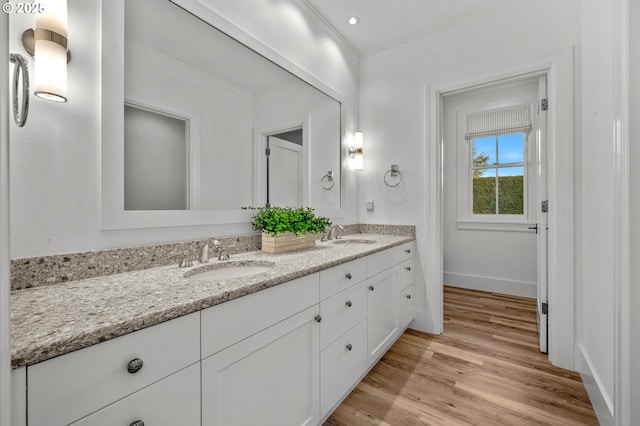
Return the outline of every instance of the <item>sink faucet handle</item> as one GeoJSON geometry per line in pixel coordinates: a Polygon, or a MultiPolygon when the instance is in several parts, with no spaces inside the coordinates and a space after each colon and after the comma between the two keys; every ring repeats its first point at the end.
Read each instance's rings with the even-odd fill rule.
{"type": "Polygon", "coordinates": [[[193,266],[193,263],[189,257],[188,253],[189,252],[185,251],[182,253],[170,253],[169,256],[173,258],[173,257],[177,257],[180,256],[181,258],[180,263],[179,261],[178,267],[182,268],[189,267],[193,266]]]}

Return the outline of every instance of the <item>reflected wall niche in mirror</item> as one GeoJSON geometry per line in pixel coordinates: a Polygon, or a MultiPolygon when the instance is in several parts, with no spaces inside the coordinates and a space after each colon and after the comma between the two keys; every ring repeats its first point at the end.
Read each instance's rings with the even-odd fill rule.
{"type": "Polygon", "coordinates": [[[340,96],[326,87],[321,91],[220,31],[214,25],[223,19],[202,2],[195,0],[111,0],[103,3],[102,141],[102,229],[119,229],[233,223],[248,223],[252,214],[248,207],[283,205],[311,206],[324,215],[339,216],[341,207],[342,125],[340,96]],[[320,180],[331,169],[336,183],[330,191],[323,188],[320,180]]]}

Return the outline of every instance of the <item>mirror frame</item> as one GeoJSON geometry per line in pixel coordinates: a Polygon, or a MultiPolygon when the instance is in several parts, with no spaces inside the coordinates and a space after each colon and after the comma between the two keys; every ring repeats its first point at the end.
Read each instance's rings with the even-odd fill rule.
{"type": "MultiPolygon", "coordinates": [[[[124,88],[124,61],[125,43],[124,0],[101,0],[101,7],[101,108],[101,144],[100,175],[101,229],[108,230],[175,227],[205,225],[238,224],[250,223],[252,217],[255,213],[250,210],[189,210],[133,211],[124,209],[124,107],[125,103],[124,88]]],[[[340,179],[340,209],[324,209],[315,207],[316,213],[333,218],[344,217],[345,193],[345,119],[344,96],[263,43],[252,36],[197,0],[169,0],[173,3],[193,14],[256,53],[334,99],[340,104],[339,157],[340,179]]],[[[314,180],[308,180],[308,185],[313,184],[314,180]]]]}

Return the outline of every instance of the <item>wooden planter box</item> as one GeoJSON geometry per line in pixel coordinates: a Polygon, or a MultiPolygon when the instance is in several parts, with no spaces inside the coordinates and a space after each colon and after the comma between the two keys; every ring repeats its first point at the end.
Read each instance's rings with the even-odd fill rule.
{"type": "Polygon", "coordinates": [[[296,235],[290,232],[284,232],[286,233],[281,233],[274,237],[271,235],[266,233],[262,233],[262,251],[269,253],[279,253],[309,248],[314,247],[316,240],[316,234],[310,233],[296,235]]]}

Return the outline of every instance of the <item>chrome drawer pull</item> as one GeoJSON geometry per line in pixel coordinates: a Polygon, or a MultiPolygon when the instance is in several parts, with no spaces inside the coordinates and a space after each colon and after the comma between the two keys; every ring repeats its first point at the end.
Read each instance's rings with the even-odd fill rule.
{"type": "Polygon", "coordinates": [[[405,268],[407,271],[411,271],[411,267],[407,267],[405,268]]]}
{"type": "Polygon", "coordinates": [[[133,422],[128,426],[143,426],[145,425],[143,421],[141,420],[137,420],[133,422]]]}
{"type": "Polygon", "coordinates": [[[347,273],[346,276],[347,279],[351,280],[352,278],[352,277],[351,273],[347,273]]]}
{"type": "Polygon", "coordinates": [[[347,350],[350,351],[352,350],[352,346],[351,344],[347,344],[346,347],[347,350]]]}
{"type": "Polygon", "coordinates": [[[134,374],[138,372],[142,369],[143,365],[143,361],[139,358],[135,358],[130,361],[129,362],[127,366],[127,370],[130,374],[134,374]]]}
{"type": "Polygon", "coordinates": [[[346,303],[347,308],[348,307],[351,307],[352,305],[352,303],[349,299],[346,303]]]}

